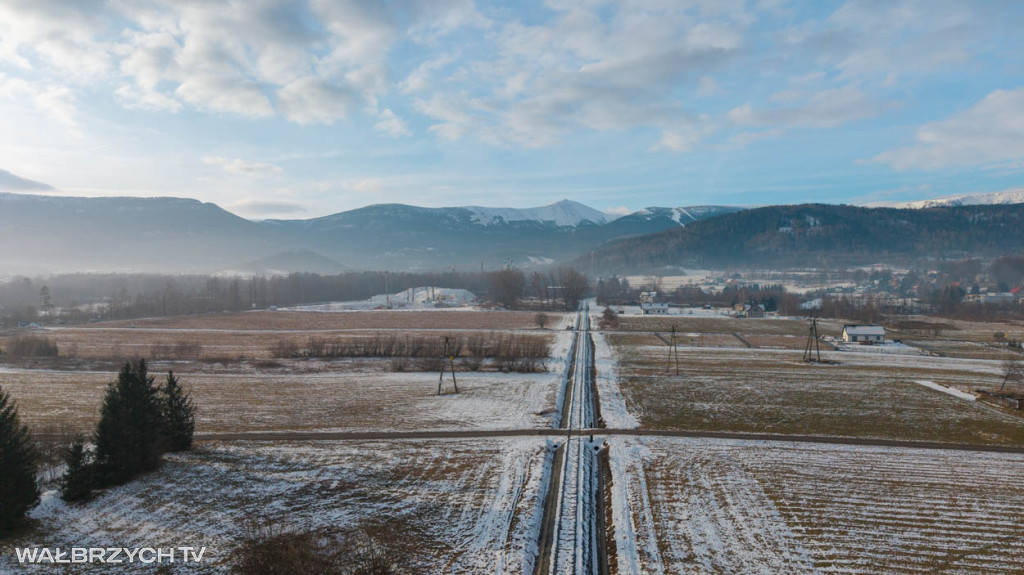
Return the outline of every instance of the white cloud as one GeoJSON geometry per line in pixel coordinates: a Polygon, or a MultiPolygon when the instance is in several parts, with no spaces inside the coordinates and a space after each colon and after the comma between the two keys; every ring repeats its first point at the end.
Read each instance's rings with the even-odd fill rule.
{"type": "Polygon", "coordinates": [[[974,165],[1016,160],[1024,158],[1024,87],[1013,90],[995,90],[971,108],[958,113],[947,119],[922,125],[917,131],[915,144],[880,154],[873,161],[886,163],[899,170],[915,168],[924,169],[935,169],[952,166],[974,165]]]}
{"type": "Polygon", "coordinates": [[[277,215],[288,215],[304,213],[308,209],[303,205],[295,202],[271,200],[245,200],[225,205],[226,208],[235,213],[255,217],[263,217],[277,215]]]}
{"type": "Polygon", "coordinates": [[[411,133],[403,120],[399,117],[390,109],[384,109],[378,115],[378,121],[375,125],[375,130],[393,137],[410,136],[411,133]]]}
{"type": "Polygon", "coordinates": [[[253,177],[266,177],[282,173],[282,168],[276,165],[268,163],[251,162],[236,158],[228,158],[222,157],[208,156],[203,158],[204,163],[210,165],[219,166],[223,170],[231,173],[253,177]]]}
{"type": "Polygon", "coordinates": [[[786,132],[781,129],[770,129],[758,131],[745,131],[739,132],[730,136],[721,148],[726,150],[741,149],[761,141],[775,139],[780,137],[786,132]]]}
{"type": "Polygon", "coordinates": [[[402,91],[406,93],[420,92],[429,87],[431,75],[449,65],[457,59],[453,54],[442,54],[440,56],[426,60],[417,66],[399,85],[402,91]]]}
{"type": "Polygon", "coordinates": [[[20,78],[9,78],[0,72],[0,97],[32,108],[63,127],[67,135],[77,138],[82,136],[81,128],[77,120],[78,111],[75,102],[75,97],[71,90],[65,86],[56,84],[30,82],[20,78]]]}
{"type": "Polygon", "coordinates": [[[387,185],[387,181],[383,178],[367,177],[369,178],[359,178],[347,180],[342,182],[341,186],[344,190],[361,194],[371,194],[379,192],[387,185]]]}
{"type": "Polygon", "coordinates": [[[175,89],[175,94],[186,102],[204,111],[235,114],[253,118],[260,118],[272,116],[274,111],[267,97],[256,83],[245,79],[211,75],[191,77],[175,89]]]}
{"type": "Polygon", "coordinates": [[[602,210],[603,213],[614,218],[619,218],[633,213],[635,211],[625,206],[618,206],[616,207],[612,207],[602,210]]]}
{"type": "Polygon", "coordinates": [[[318,77],[307,77],[295,81],[278,91],[277,96],[278,108],[287,119],[302,124],[320,123],[329,125],[340,119],[346,118],[356,103],[353,94],[345,88],[334,85],[318,77]]]}
{"type": "Polygon", "coordinates": [[[126,108],[153,111],[163,111],[177,114],[183,107],[183,103],[173,97],[160,92],[143,90],[130,85],[125,84],[115,90],[115,94],[126,108]]]}
{"type": "Polygon", "coordinates": [[[702,116],[697,122],[663,130],[661,140],[651,149],[660,150],[665,150],[673,152],[691,152],[699,142],[713,132],[713,128],[708,117],[702,116]]]}
{"type": "MultiPolygon", "coordinates": [[[[879,115],[893,106],[891,102],[878,101],[857,87],[848,86],[841,88],[821,91],[806,96],[801,103],[787,107],[764,108],[756,110],[749,104],[737,107],[729,111],[727,115],[730,120],[740,125],[768,125],[796,127],[830,128],[879,115]]],[[[799,93],[787,94],[786,101],[801,98],[799,93]]]]}

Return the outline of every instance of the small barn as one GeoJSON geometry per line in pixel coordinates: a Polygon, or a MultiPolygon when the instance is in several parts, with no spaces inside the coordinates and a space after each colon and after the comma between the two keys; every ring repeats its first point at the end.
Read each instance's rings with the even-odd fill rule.
{"type": "Polygon", "coordinates": [[[643,315],[668,315],[669,311],[669,305],[666,303],[641,303],[641,310],[643,315]]]}
{"type": "Polygon", "coordinates": [[[845,343],[874,344],[880,344],[885,342],[885,328],[880,325],[844,325],[842,333],[842,338],[845,343]]]}

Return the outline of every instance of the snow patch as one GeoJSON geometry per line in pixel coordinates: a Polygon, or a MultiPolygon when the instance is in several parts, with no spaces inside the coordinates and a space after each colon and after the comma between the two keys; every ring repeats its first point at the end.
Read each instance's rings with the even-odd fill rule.
{"type": "Polygon", "coordinates": [[[972,394],[960,391],[956,389],[944,386],[928,380],[914,380],[914,382],[918,384],[940,392],[945,393],[964,400],[971,401],[976,401],[976,397],[972,394]]]}
{"type": "Polygon", "coordinates": [[[412,288],[393,294],[382,294],[376,295],[366,300],[339,302],[331,302],[290,307],[281,309],[285,311],[335,312],[362,310],[391,309],[416,310],[440,308],[463,308],[472,307],[477,301],[477,296],[468,290],[425,286],[412,288]]]}
{"type": "Polygon", "coordinates": [[[494,208],[478,206],[468,206],[464,209],[471,211],[473,221],[483,225],[495,225],[503,222],[526,221],[551,222],[559,226],[576,226],[586,221],[598,224],[606,223],[609,219],[607,215],[597,210],[585,205],[567,200],[563,200],[546,206],[531,208],[494,208]]]}

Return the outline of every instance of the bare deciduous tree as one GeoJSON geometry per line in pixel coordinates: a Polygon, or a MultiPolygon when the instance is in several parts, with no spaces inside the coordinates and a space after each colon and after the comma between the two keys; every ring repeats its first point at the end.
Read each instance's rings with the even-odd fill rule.
{"type": "Polygon", "coordinates": [[[492,300],[509,308],[513,307],[518,299],[522,294],[523,289],[525,285],[525,278],[523,274],[520,270],[510,268],[490,273],[489,276],[489,283],[492,300]]]}
{"type": "Polygon", "coordinates": [[[1013,381],[1020,383],[1024,383],[1024,362],[1018,359],[1007,359],[1003,365],[1004,378],[999,392],[1002,392],[1008,382],[1013,381]]]}
{"type": "Polygon", "coordinates": [[[542,312],[538,312],[535,317],[535,320],[540,329],[544,329],[550,318],[548,315],[542,312]]]}
{"type": "Polygon", "coordinates": [[[571,310],[577,308],[580,302],[586,294],[589,289],[589,283],[587,277],[573,269],[559,269],[559,276],[566,308],[571,310]]]}

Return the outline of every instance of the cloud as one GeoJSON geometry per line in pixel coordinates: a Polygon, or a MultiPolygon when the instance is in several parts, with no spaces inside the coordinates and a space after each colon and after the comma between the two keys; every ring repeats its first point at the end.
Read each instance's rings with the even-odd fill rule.
{"type": "Polygon", "coordinates": [[[355,106],[356,98],[349,90],[329,83],[319,77],[307,77],[295,81],[278,91],[277,96],[278,107],[287,119],[300,124],[332,124],[337,120],[346,118],[355,106]]]}
{"type": "Polygon", "coordinates": [[[430,86],[430,76],[454,62],[457,58],[452,54],[443,54],[437,57],[429,59],[419,64],[399,85],[400,89],[405,93],[413,93],[422,91],[430,86]]]}
{"type": "Polygon", "coordinates": [[[78,112],[74,95],[70,89],[63,85],[47,83],[30,82],[20,78],[9,78],[0,72],[0,98],[7,99],[31,107],[64,127],[65,131],[69,136],[76,138],[83,136],[77,118],[78,112]]]}
{"type": "Polygon", "coordinates": [[[722,147],[722,149],[727,150],[742,149],[760,141],[775,139],[780,137],[786,132],[782,129],[769,129],[758,131],[744,131],[736,133],[730,136],[722,147]]]}
{"type": "Polygon", "coordinates": [[[207,156],[203,158],[203,163],[210,165],[219,166],[226,172],[253,177],[266,177],[282,173],[282,168],[276,165],[268,163],[250,162],[241,159],[235,158],[234,159],[222,157],[207,156]]]}
{"type": "Polygon", "coordinates": [[[713,127],[708,116],[702,116],[697,122],[663,130],[661,140],[652,148],[656,150],[664,150],[674,152],[687,152],[692,151],[698,142],[713,132],[713,127]]]}
{"type": "MultiPolygon", "coordinates": [[[[796,106],[767,108],[755,110],[749,103],[733,109],[726,115],[732,122],[742,125],[766,125],[792,127],[830,128],[876,116],[891,108],[894,103],[881,101],[867,94],[859,88],[849,86],[841,88],[827,90],[811,94],[796,106]]],[[[791,99],[792,94],[787,93],[785,99],[791,99]]]]}
{"type": "Polygon", "coordinates": [[[947,119],[923,125],[916,131],[916,144],[879,154],[872,161],[886,163],[898,170],[915,169],[937,169],[953,166],[975,165],[1024,159],[1024,87],[1011,90],[996,90],[969,109],[960,112],[947,119]]]}
{"type": "Polygon", "coordinates": [[[175,89],[175,94],[186,102],[204,111],[235,114],[252,118],[265,118],[273,115],[274,111],[266,95],[256,83],[244,79],[210,75],[191,77],[175,89]]]}
{"type": "Polygon", "coordinates": [[[54,191],[53,187],[44,183],[24,178],[5,170],[0,169],[0,191],[17,192],[48,191],[54,191]]]}
{"type": "Polygon", "coordinates": [[[378,121],[375,125],[375,130],[393,137],[410,136],[411,134],[404,121],[399,117],[390,109],[384,109],[378,115],[378,121]]]}
{"type": "Polygon", "coordinates": [[[601,211],[612,218],[619,218],[633,213],[635,211],[625,206],[618,206],[616,207],[610,207],[601,211]]]}
{"type": "Polygon", "coordinates": [[[259,216],[303,213],[307,211],[306,207],[298,203],[283,201],[246,200],[229,204],[225,207],[234,212],[241,213],[253,216],[259,216]]]}
{"type": "Polygon", "coordinates": [[[347,180],[342,182],[341,186],[344,190],[361,194],[371,194],[379,192],[387,186],[387,181],[383,178],[367,177],[369,178],[359,178],[347,180]]]}

